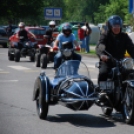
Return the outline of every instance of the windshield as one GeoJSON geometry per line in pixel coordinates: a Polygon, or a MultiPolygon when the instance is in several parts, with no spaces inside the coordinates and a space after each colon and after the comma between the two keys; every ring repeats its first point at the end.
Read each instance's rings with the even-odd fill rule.
{"type": "Polygon", "coordinates": [[[30,29],[29,31],[36,35],[45,35],[45,30],[39,29],[30,29]]]}
{"type": "Polygon", "coordinates": [[[75,60],[67,60],[69,61],[65,61],[59,68],[57,72],[56,76],[65,77],[69,77],[73,75],[73,76],[76,75],[83,75],[87,77],[90,77],[88,69],[86,65],[82,62],[75,60]]]}

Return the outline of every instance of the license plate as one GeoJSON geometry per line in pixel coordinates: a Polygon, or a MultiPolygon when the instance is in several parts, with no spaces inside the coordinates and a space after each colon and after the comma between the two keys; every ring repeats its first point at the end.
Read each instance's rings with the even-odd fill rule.
{"type": "Polygon", "coordinates": [[[99,85],[100,87],[100,89],[114,89],[114,82],[112,81],[100,81],[99,85]]]}

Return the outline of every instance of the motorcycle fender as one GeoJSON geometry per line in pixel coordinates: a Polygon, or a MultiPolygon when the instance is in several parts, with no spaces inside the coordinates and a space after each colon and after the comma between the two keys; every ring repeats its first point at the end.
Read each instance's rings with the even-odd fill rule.
{"type": "Polygon", "coordinates": [[[122,83],[125,84],[126,84],[130,86],[130,87],[134,87],[134,80],[127,80],[122,83]]]}
{"type": "Polygon", "coordinates": [[[44,101],[47,102],[49,102],[50,98],[50,92],[49,94],[50,85],[48,77],[44,74],[46,73],[41,73],[40,76],[38,76],[35,82],[35,84],[33,96],[33,101],[36,100],[37,96],[38,98],[38,86],[36,86],[36,85],[40,79],[41,85],[41,89],[39,90],[43,90],[40,92],[42,92],[45,99],[44,101]]]}

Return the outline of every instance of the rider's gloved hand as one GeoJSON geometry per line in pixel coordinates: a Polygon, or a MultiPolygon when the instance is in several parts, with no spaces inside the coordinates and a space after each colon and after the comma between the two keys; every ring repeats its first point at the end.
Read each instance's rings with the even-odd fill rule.
{"type": "Polygon", "coordinates": [[[107,61],[108,60],[108,56],[106,55],[102,55],[104,54],[100,55],[100,59],[103,61],[107,61]]]}

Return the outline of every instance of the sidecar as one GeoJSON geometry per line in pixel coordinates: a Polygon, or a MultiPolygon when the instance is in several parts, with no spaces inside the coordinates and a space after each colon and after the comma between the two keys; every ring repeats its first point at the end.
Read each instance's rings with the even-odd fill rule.
{"type": "Polygon", "coordinates": [[[45,72],[41,73],[40,74],[36,79],[35,81],[34,88],[33,97],[33,101],[36,101],[36,106],[38,115],[40,119],[46,119],[48,112],[49,106],[53,105],[60,104],[69,108],[73,110],[87,110],[93,105],[95,100],[97,99],[95,96],[94,89],[94,85],[92,81],[90,79],[88,70],[85,64],[79,61],[75,60],[68,60],[70,61],[65,61],[59,68],[53,79],[49,79],[46,75],[45,72]]]}

